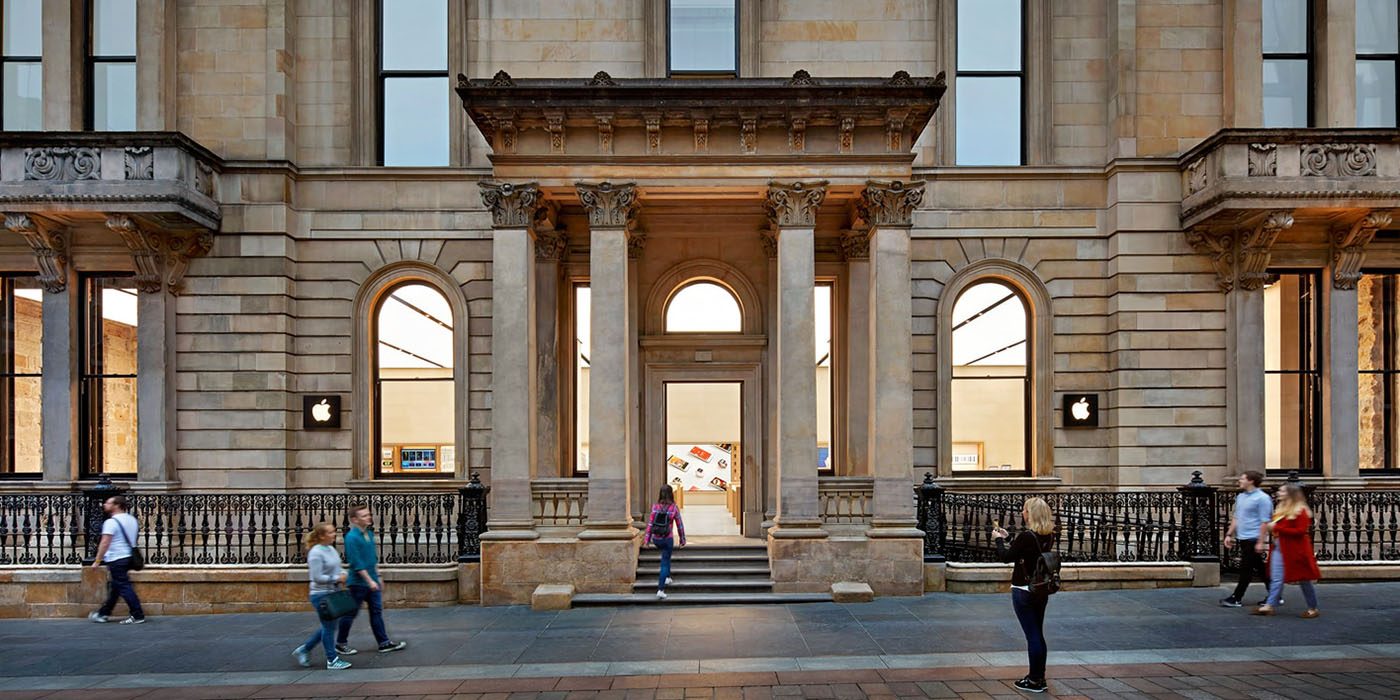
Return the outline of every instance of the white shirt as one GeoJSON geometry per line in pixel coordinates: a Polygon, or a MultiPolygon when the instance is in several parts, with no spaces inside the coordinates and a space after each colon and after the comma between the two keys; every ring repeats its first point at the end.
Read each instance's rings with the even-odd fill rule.
{"type": "Polygon", "coordinates": [[[102,526],[102,535],[112,535],[111,543],[103,558],[104,563],[131,557],[131,547],[128,543],[126,538],[130,538],[131,543],[135,543],[139,532],[139,526],[135,517],[127,513],[119,513],[105,520],[102,526]],[[118,526],[124,530],[126,537],[119,531],[118,526]]]}

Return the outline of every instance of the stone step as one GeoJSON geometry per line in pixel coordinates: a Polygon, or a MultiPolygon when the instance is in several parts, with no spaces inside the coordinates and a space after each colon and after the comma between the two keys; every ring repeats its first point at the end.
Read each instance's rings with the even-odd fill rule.
{"type": "MultiPolygon", "coordinates": [[[[673,564],[682,563],[714,562],[719,563],[740,563],[761,562],[767,565],[768,557],[767,552],[757,553],[732,553],[692,552],[681,550],[673,551],[672,560],[673,564]]],[[[660,563],[660,553],[653,549],[647,550],[643,549],[639,555],[639,562],[660,563]]]]}
{"type": "MultiPolygon", "coordinates": [[[[773,583],[771,579],[763,578],[744,579],[736,578],[690,579],[682,578],[667,586],[667,591],[716,593],[737,592],[771,593],[773,583]]],[[[634,584],[634,591],[655,591],[657,585],[656,578],[637,580],[634,584]]]]}
{"type": "MultiPolygon", "coordinates": [[[[672,576],[760,576],[768,579],[771,573],[768,565],[734,566],[679,564],[674,561],[671,568],[672,576]]],[[[661,566],[648,564],[640,566],[637,570],[638,579],[645,576],[659,576],[661,566]]]]}
{"type": "Polygon", "coordinates": [[[574,607],[637,605],[739,605],[808,603],[833,601],[829,593],[708,593],[668,591],[668,598],[664,600],[656,598],[654,591],[630,594],[578,594],[573,597],[572,603],[574,607]]]}

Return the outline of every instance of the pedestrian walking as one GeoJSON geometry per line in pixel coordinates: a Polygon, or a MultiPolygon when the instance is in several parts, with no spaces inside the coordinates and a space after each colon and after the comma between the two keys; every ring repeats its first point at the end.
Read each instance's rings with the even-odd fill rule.
{"type": "Polygon", "coordinates": [[[403,641],[391,641],[383,621],[382,584],[377,569],[377,555],[374,537],[371,531],[373,516],[368,504],[359,503],[350,506],[346,513],[352,526],[345,536],[345,549],[349,565],[348,586],[356,601],[355,610],[340,619],[336,647],[337,656],[355,655],[358,651],[348,645],[348,635],[362,603],[368,607],[371,627],[381,654],[406,648],[407,644],[403,641]]]}
{"type": "Polygon", "coordinates": [[[673,528],[678,532],[680,546],[685,547],[686,538],[679,507],[675,504],[674,491],[670,485],[663,485],[660,490],[657,503],[653,504],[646,532],[644,545],[655,545],[661,553],[661,561],[656,598],[666,600],[665,586],[673,582],[670,574],[672,553],[675,543],[672,532],[673,528]]]}
{"type": "Polygon", "coordinates": [[[1028,654],[1028,674],[1014,684],[1017,689],[1039,693],[1047,691],[1045,673],[1048,650],[1043,630],[1045,613],[1050,595],[1058,589],[1058,557],[1052,554],[1055,541],[1053,512],[1043,499],[1035,497],[1025,501],[1021,515],[1024,528],[1007,546],[1009,531],[998,526],[992,531],[1000,561],[1013,564],[1011,587],[1013,609],[1026,637],[1028,654]],[[1052,565],[1042,554],[1051,553],[1052,565]]]}
{"type": "Polygon", "coordinates": [[[1249,586],[1256,575],[1263,584],[1267,592],[1270,587],[1270,575],[1264,559],[1267,526],[1273,513],[1273,504],[1268,494],[1259,488],[1264,477],[1259,471],[1245,471],[1239,478],[1240,491],[1236,496],[1234,509],[1224,542],[1226,548],[1238,547],[1240,559],[1240,570],[1238,582],[1232,594],[1218,601],[1222,607],[1240,607],[1249,586]]]}
{"type": "Polygon", "coordinates": [[[1302,488],[1298,484],[1286,483],[1280,488],[1278,506],[1267,526],[1273,535],[1273,547],[1269,559],[1271,577],[1268,598],[1252,612],[1258,615],[1273,616],[1275,607],[1282,603],[1282,590],[1284,583],[1298,584],[1301,589],[1308,608],[1299,616],[1306,619],[1318,618],[1319,613],[1314,582],[1320,579],[1320,572],[1308,532],[1311,524],[1311,514],[1302,488]]]}
{"type": "Polygon", "coordinates": [[[133,554],[136,550],[135,543],[139,534],[139,524],[136,518],[128,513],[128,501],[124,496],[116,495],[106,499],[103,504],[104,513],[109,517],[102,523],[101,538],[93,564],[94,569],[105,564],[109,573],[109,590],[106,600],[99,610],[88,615],[91,621],[99,623],[109,622],[119,597],[126,602],[130,614],[119,624],[143,624],[146,619],[138,596],[130,579],[130,572],[133,567],[133,554]]]}
{"type": "Polygon", "coordinates": [[[338,670],[350,668],[352,664],[339,658],[335,648],[335,639],[337,619],[323,619],[319,610],[319,601],[338,590],[346,581],[347,575],[342,566],[341,557],[334,547],[336,528],[331,523],[320,522],[305,537],[310,585],[309,591],[311,607],[318,615],[319,626],[305,642],[293,651],[293,655],[301,666],[310,667],[309,654],[318,642],[323,646],[327,669],[338,670]]]}

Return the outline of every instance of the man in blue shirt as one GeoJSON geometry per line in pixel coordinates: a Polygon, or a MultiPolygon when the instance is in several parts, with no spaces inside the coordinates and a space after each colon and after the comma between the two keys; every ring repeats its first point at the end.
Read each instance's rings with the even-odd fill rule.
{"type": "Polygon", "coordinates": [[[372,523],[372,514],[367,504],[357,503],[348,508],[347,515],[352,527],[345,536],[345,551],[349,563],[347,585],[357,603],[356,610],[340,619],[336,645],[336,652],[342,656],[356,654],[357,650],[348,646],[348,635],[359,609],[359,603],[368,603],[371,627],[381,653],[402,649],[407,646],[405,641],[391,641],[384,626],[381,583],[377,570],[377,557],[373,534],[370,530],[372,523]]]}
{"type": "Polygon", "coordinates": [[[1246,471],[1239,478],[1240,492],[1236,498],[1235,507],[1224,542],[1226,549],[1238,545],[1241,559],[1239,581],[1233,593],[1220,601],[1220,605],[1226,607],[1239,607],[1254,575],[1257,574],[1267,591],[1269,587],[1269,575],[1264,556],[1266,550],[1264,528],[1272,517],[1273,503],[1269,495],[1259,488],[1264,477],[1259,471],[1246,471]]]}

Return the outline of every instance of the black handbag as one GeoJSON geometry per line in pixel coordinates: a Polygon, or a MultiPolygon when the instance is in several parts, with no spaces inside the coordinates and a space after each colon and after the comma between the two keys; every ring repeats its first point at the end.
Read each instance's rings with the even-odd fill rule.
{"type": "Polygon", "coordinates": [[[355,611],[360,604],[348,589],[339,589],[324,596],[317,601],[317,611],[320,619],[327,621],[338,619],[355,611]]]}
{"type": "Polygon", "coordinates": [[[116,521],[117,527],[130,549],[130,555],[128,561],[128,569],[132,571],[141,571],[144,567],[144,557],[126,532],[120,521],[116,521]]]}

